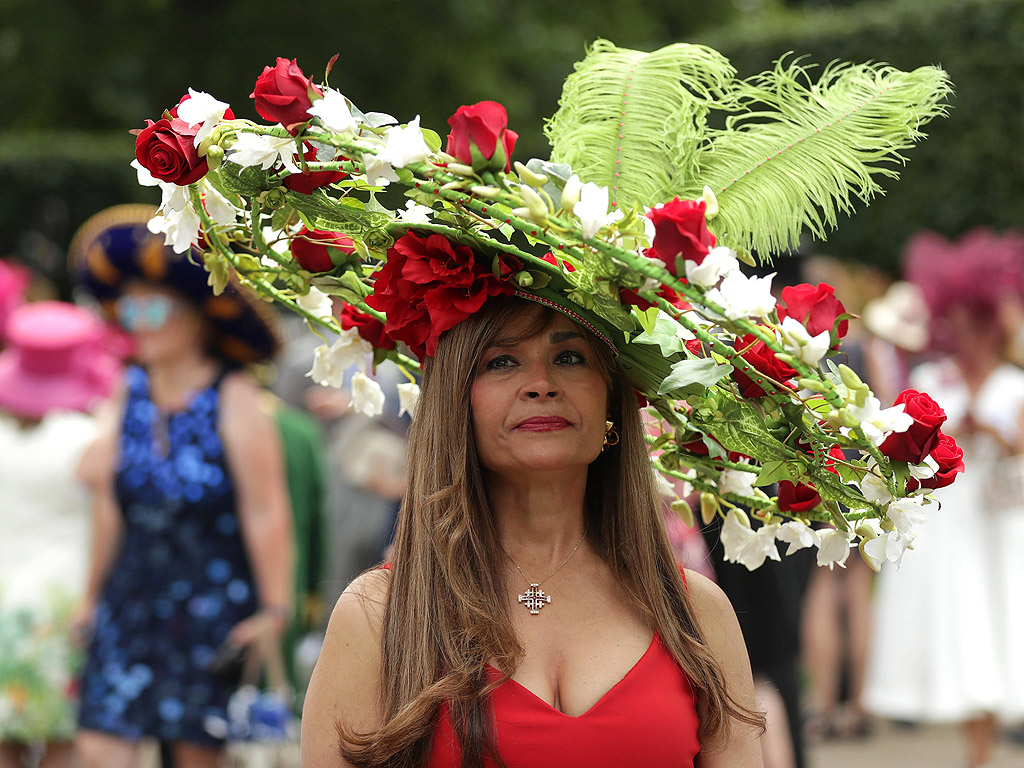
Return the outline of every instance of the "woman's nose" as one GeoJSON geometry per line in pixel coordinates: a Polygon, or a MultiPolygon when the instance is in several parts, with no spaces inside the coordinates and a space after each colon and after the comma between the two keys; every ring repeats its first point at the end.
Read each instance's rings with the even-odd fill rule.
{"type": "Polygon", "coordinates": [[[536,365],[529,368],[521,391],[522,396],[528,399],[555,398],[561,395],[561,388],[557,382],[555,374],[545,365],[536,365]]]}

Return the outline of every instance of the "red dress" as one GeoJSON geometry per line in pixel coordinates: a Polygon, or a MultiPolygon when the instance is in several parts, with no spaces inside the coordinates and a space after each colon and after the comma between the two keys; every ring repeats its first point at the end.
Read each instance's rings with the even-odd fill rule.
{"type": "MultiPolygon", "coordinates": [[[[587,711],[576,717],[565,715],[513,680],[508,680],[492,693],[498,751],[508,768],[595,768],[631,766],[692,768],[694,759],[700,749],[697,736],[698,721],[693,689],[656,632],[648,649],[627,674],[587,711]]],[[[446,710],[442,712],[435,730],[432,749],[426,768],[459,768],[461,752],[446,710]]],[[[499,671],[492,669],[493,676],[499,677],[499,671]]]]}

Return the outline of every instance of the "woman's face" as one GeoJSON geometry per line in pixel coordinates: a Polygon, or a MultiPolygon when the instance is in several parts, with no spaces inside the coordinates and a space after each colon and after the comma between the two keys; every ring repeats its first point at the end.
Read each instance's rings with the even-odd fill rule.
{"type": "Polygon", "coordinates": [[[202,318],[194,308],[174,292],[140,283],[133,283],[128,285],[117,302],[118,319],[123,329],[133,337],[135,357],[144,365],[171,361],[186,352],[202,346],[202,318]]]}
{"type": "Polygon", "coordinates": [[[537,335],[512,343],[536,316],[528,312],[508,323],[491,346],[484,350],[470,392],[473,431],[478,454],[483,467],[493,473],[584,468],[598,456],[602,448],[608,408],[608,386],[600,371],[589,339],[566,317],[558,315],[537,335]]]}

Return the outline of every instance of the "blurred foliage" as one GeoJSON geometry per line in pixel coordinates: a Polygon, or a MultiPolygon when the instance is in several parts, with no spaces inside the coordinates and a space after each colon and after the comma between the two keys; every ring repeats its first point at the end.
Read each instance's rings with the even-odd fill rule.
{"type": "Polygon", "coordinates": [[[888,3],[847,0],[735,0],[723,2],[656,0],[625,3],[605,0],[377,0],[362,3],[334,0],[85,0],[0,0],[0,64],[6,77],[0,99],[0,254],[14,252],[59,277],[60,253],[83,218],[107,205],[128,201],[157,202],[155,191],[138,187],[130,166],[134,139],[128,132],[177,102],[189,85],[230,103],[239,117],[257,118],[248,98],[257,75],[278,56],[296,57],[306,73],[319,80],[331,55],[341,54],[329,81],[363,108],[390,112],[405,121],[421,113],[424,125],[442,129],[457,105],[496,98],[508,107],[511,126],[523,135],[516,156],[547,156],[541,124],[555,110],[562,81],[593,39],[604,36],[623,46],[650,49],[680,40],[705,42],[722,50],[745,75],[766,69],[779,54],[791,49],[823,64],[833,59],[883,60],[904,69],[935,62],[946,67],[958,89],[950,119],[932,124],[930,141],[913,150],[903,179],[885,200],[843,225],[826,246],[834,254],[890,265],[907,233],[924,224],[951,234],[973,224],[1010,225],[1021,206],[1021,158],[1014,145],[1024,126],[1018,75],[1024,70],[1024,5],[1017,0],[897,0],[888,3]]]}
{"type": "Polygon", "coordinates": [[[905,70],[932,63],[947,70],[955,89],[948,118],[934,121],[927,127],[928,139],[907,153],[908,163],[901,171],[901,180],[882,182],[888,193],[844,222],[827,241],[804,249],[871,263],[898,273],[901,248],[911,233],[924,226],[951,237],[975,226],[1002,228],[1024,225],[1024,157],[1017,145],[1024,132],[1024,4],[1018,0],[896,0],[858,3],[853,6],[809,13],[801,9],[749,21],[743,20],[700,38],[725,53],[743,76],[762,71],[772,59],[789,50],[823,65],[835,60],[883,61],[905,70]]]}

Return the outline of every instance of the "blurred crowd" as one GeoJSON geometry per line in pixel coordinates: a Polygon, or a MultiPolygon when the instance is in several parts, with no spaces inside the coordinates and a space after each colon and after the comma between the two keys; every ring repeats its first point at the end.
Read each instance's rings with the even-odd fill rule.
{"type": "MultiPolygon", "coordinates": [[[[347,387],[321,388],[307,375],[320,339],[299,317],[278,315],[234,285],[214,297],[201,266],[175,257],[145,230],[145,211],[125,206],[88,221],[72,245],[69,262],[77,303],[61,302],[29,264],[0,263],[0,766],[120,766],[297,765],[295,746],[302,698],[332,605],[351,579],[385,559],[404,488],[404,445],[409,416],[399,416],[397,388],[406,376],[386,362],[375,370],[389,403],[379,417],[354,412],[347,387]]],[[[999,739],[1023,741],[1024,659],[1024,605],[1012,588],[1024,575],[1015,551],[1024,541],[1024,238],[978,230],[952,242],[926,232],[907,245],[902,278],[827,257],[794,258],[775,265],[777,289],[799,282],[832,284],[852,315],[845,360],[887,405],[907,387],[929,390],[948,413],[948,430],[964,448],[965,480],[938,494],[941,504],[900,566],[875,574],[855,551],[841,569],[818,568],[806,550],[752,571],[724,560],[716,525],[689,528],[666,506],[666,520],[680,563],[717,579],[737,608],[768,723],[763,752],[769,768],[806,767],[808,744],[834,739],[870,740],[879,717],[907,725],[938,722],[962,725],[965,751],[952,762],[982,767],[999,739]]]]}

